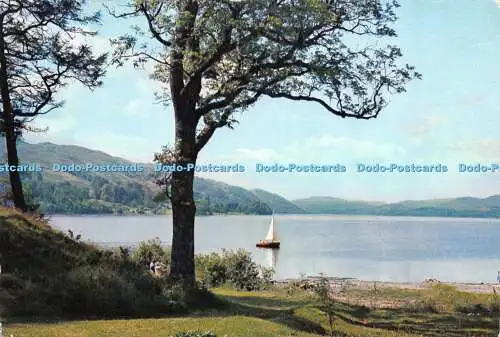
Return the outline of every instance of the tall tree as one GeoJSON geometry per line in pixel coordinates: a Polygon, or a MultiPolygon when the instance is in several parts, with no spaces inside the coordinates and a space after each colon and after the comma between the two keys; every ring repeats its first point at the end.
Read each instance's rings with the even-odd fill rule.
{"type": "MultiPolygon", "coordinates": [[[[135,27],[134,31],[113,40],[115,48],[113,60],[119,65],[130,59],[136,65],[151,61],[155,64],[152,78],[162,83],[164,90],[160,94],[165,103],[172,103],[175,119],[175,145],[164,149],[155,159],[160,162],[175,163],[183,166],[196,163],[198,154],[219,128],[235,126],[234,113],[250,107],[264,96],[318,104],[333,115],[365,120],[375,118],[386,105],[388,94],[404,92],[407,82],[420,76],[413,67],[397,62],[402,55],[397,46],[380,44],[397,35],[391,26],[397,19],[394,11],[399,5],[396,1],[376,0],[357,1],[345,0],[135,0],[128,13],[119,13],[109,8],[110,13],[116,17],[142,16],[145,28],[135,27]]],[[[171,275],[183,280],[186,287],[194,286],[194,221],[196,208],[193,199],[193,186],[194,172],[176,171],[165,181],[173,209],[173,227],[171,275]]]]}
{"type": "MultiPolygon", "coordinates": [[[[86,15],[85,10],[85,1],[61,0],[0,0],[0,81],[1,119],[0,130],[5,137],[8,166],[19,166],[19,160],[16,143],[23,131],[37,131],[29,126],[34,117],[44,114],[62,106],[63,102],[56,101],[54,96],[58,90],[72,80],[78,81],[91,89],[101,85],[100,79],[104,74],[105,54],[95,56],[87,44],[77,42],[82,40],[81,36],[96,33],[84,31],[85,25],[99,23],[101,15],[97,12],[86,15]]],[[[24,211],[28,209],[23,192],[19,172],[10,170],[9,175],[14,206],[24,211]]]]}

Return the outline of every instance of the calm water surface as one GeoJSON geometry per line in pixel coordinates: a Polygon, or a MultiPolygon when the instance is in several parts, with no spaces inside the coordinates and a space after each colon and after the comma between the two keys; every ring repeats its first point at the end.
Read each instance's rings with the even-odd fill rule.
{"type": "MultiPolygon", "coordinates": [[[[426,278],[435,278],[445,281],[468,282],[494,282],[500,266],[500,220],[490,219],[391,217],[356,216],[287,216],[276,216],[281,244],[279,252],[256,248],[255,244],[266,235],[270,220],[269,216],[220,216],[198,217],[196,221],[195,238],[195,251],[200,252],[216,251],[225,248],[242,248],[251,252],[258,263],[274,267],[278,278],[297,277],[301,274],[326,273],[330,276],[351,277],[367,280],[388,281],[421,281],[426,278]]],[[[167,243],[171,241],[172,229],[170,216],[134,216],[126,217],[104,216],[52,216],[52,224],[65,231],[70,229],[77,234],[82,234],[82,239],[104,244],[128,245],[157,237],[167,243]]]]}

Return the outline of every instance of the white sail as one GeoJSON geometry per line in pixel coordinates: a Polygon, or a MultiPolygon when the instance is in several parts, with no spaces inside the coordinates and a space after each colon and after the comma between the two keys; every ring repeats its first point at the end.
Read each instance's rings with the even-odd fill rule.
{"type": "Polygon", "coordinates": [[[265,240],[273,241],[277,241],[278,239],[277,228],[274,222],[274,216],[273,214],[271,221],[269,229],[267,234],[265,240]]]}

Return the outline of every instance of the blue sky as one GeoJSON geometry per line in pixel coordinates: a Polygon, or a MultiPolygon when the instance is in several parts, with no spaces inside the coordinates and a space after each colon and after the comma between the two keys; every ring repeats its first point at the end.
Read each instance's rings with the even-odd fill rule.
{"type": "MultiPolygon", "coordinates": [[[[500,193],[500,172],[467,174],[457,172],[458,163],[500,163],[500,139],[498,135],[500,114],[500,9],[493,0],[413,0],[404,2],[398,12],[400,19],[396,26],[399,37],[395,40],[404,53],[404,61],[416,66],[424,79],[410,83],[406,93],[391,97],[391,102],[378,119],[366,121],[336,118],[315,104],[264,99],[239,117],[240,123],[235,130],[220,129],[200,155],[199,163],[228,164],[239,163],[247,166],[246,173],[211,173],[203,176],[248,188],[262,188],[289,198],[316,196],[330,196],[353,199],[389,201],[467,196],[483,197],[500,193]],[[354,171],[358,162],[412,164],[447,164],[450,172],[444,174],[426,173],[361,174],[354,171]],[[271,174],[255,173],[255,162],[270,163],[334,164],[341,163],[347,166],[347,173],[271,174]]],[[[48,141],[58,144],[71,144],[83,146],[135,161],[151,162],[154,153],[173,140],[174,123],[171,109],[153,103],[153,93],[159,85],[149,79],[147,73],[126,68],[109,71],[103,86],[93,93],[77,85],[68,86],[58,96],[66,101],[65,107],[38,119],[34,125],[50,127],[48,133],[26,136],[28,142],[48,141]]],[[[106,50],[108,37],[127,29],[128,23],[111,19],[100,30],[103,36],[91,42],[97,50],[106,50]]]]}

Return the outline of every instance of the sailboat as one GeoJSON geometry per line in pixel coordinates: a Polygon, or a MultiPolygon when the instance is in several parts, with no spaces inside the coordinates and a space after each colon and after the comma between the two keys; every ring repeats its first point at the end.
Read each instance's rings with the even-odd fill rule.
{"type": "Polygon", "coordinates": [[[256,245],[256,247],[263,248],[280,248],[280,242],[278,238],[277,227],[274,220],[274,211],[273,213],[268,232],[265,239],[260,241],[256,245]]]}

